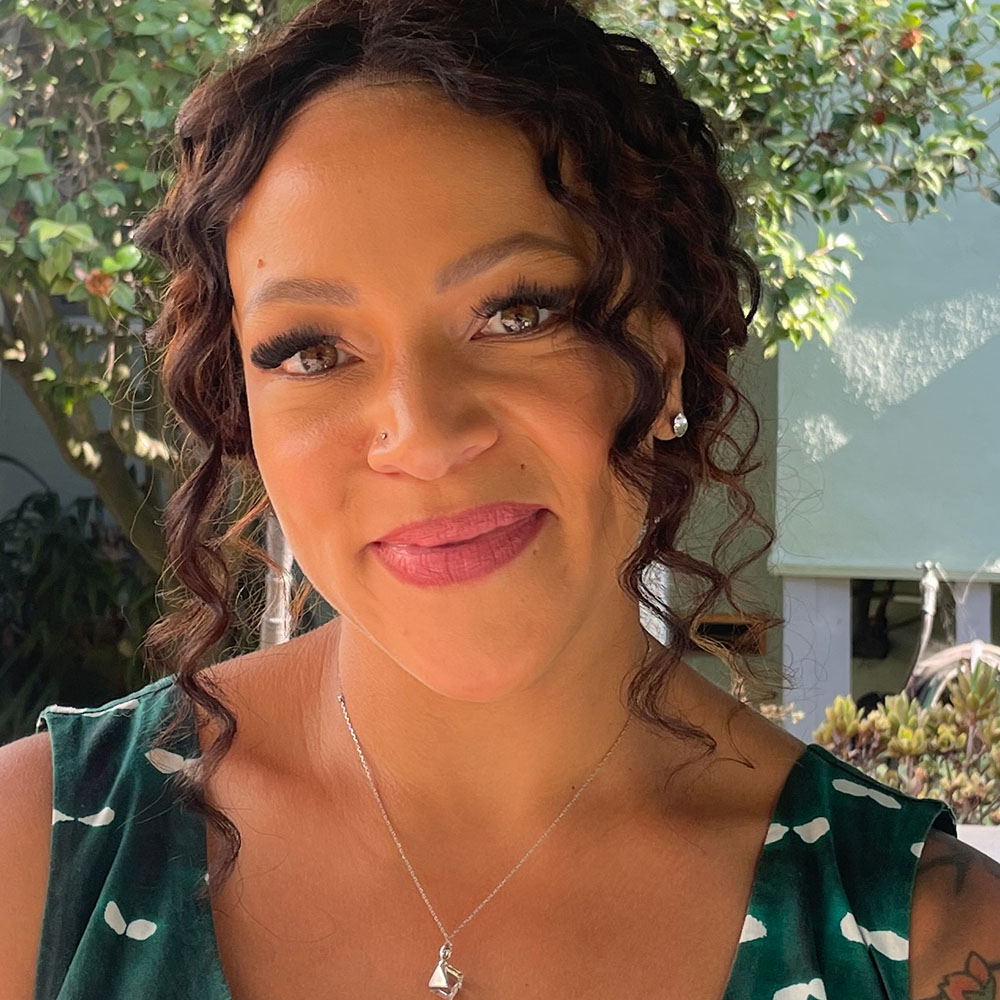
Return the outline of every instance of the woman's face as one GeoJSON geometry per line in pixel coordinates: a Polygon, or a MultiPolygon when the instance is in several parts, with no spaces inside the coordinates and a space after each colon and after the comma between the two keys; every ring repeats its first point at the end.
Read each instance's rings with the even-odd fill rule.
{"type": "MultiPolygon", "coordinates": [[[[528,686],[584,635],[608,635],[637,613],[617,584],[618,568],[639,540],[643,512],[616,481],[607,462],[614,429],[630,403],[629,383],[614,356],[558,320],[585,272],[589,242],[568,214],[546,192],[531,145],[515,128],[462,112],[423,85],[349,85],[318,97],[297,114],[232,223],[226,248],[256,459],[273,507],[300,567],[321,594],[380,651],[436,692],[484,702],[528,686]],[[509,500],[531,517],[477,545],[427,549],[433,534],[401,547],[375,543],[399,527],[509,500]]],[[[647,327],[666,363],[679,367],[684,353],[675,327],[647,327]]],[[[456,538],[485,528],[475,521],[460,525],[456,538]]]]}

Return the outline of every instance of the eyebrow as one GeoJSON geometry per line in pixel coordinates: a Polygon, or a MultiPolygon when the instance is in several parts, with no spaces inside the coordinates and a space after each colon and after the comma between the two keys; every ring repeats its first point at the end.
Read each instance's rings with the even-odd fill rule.
{"type": "MultiPolygon", "coordinates": [[[[570,244],[550,236],[526,231],[521,231],[492,241],[469,251],[443,268],[435,277],[434,290],[439,294],[467,281],[511,256],[530,251],[552,251],[581,260],[580,256],[570,244]]],[[[309,278],[268,279],[251,295],[245,309],[246,315],[268,302],[283,300],[309,301],[335,305],[354,306],[359,305],[359,295],[356,287],[344,281],[309,278]]]]}

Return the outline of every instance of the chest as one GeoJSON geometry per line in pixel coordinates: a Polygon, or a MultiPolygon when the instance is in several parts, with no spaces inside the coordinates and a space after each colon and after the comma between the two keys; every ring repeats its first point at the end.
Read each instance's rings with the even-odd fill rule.
{"type": "MultiPolygon", "coordinates": [[[[632,997],[722,1000],[742,928],[762,831],[750,824],[718,837],[647,839],[621,836],[599,844],[553,841],[528,861],[455,938],[451,964],[465,973],[461,996],[474,1000],[632,997]]],[[[301,815],[286,825],[240,825],[244,840],[235,874],[213,899],[213,915],[222,967],[235,1000],[291,1000],[305,996],[353,997],[362,1000],[433,997],[426,984],[438,960],[442,938],[390,841],[389,852],[349,840],[301,815]]],[[[428,896],[449,931],[468,915],[504,875],[512,859],[482,859],[480,877],[452,886],[446,870],[421,872],[428,896]]]]}

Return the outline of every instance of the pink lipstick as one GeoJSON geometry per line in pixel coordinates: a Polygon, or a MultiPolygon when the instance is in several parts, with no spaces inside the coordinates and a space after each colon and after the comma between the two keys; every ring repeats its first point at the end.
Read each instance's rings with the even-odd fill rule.
{"type": "Polygon", "coordinates": [[[536,537],[544,525],[548,510],[535,505],[505,502],[471,509],[453,516],[414,523],[392,531],[371,545],[374,553],[386,568],[401,581],[418,586],[438,586],[481,579],[516,558],[536,537]]]}

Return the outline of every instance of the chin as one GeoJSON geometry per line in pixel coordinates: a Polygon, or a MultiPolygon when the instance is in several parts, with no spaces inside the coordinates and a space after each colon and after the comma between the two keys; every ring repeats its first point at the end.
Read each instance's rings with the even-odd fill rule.
{"type": "Polygon", "coordinates": [[[500,702],[532,686],[536,679],[536,675],[525,669],[522,662],[519,669],[513,670],[509,661],[494,669],[482,664],[474,667],[457,663],[449,670],[449,665],[438,663],[430,669],[422,671],[412,666],[404,666],[411,677],[436,694],[444,698],[474,704],[490,704],[500,702]]]}

